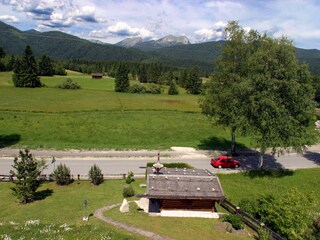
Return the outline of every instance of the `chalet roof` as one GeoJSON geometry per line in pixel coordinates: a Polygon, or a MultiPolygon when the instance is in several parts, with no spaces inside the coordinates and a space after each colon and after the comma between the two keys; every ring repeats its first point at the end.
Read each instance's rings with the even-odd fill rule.
{"type": "Polygon", "coordinates": [[[103,73],[91,73],[92,76],[103,76],[103,73]]]}
{"type": "Polygon", "coordinates": [[[145,197],[149,198],[164,199],[205,199],[220,200],[225,198],[220,182],[217,176],[206,170],[200,169],[193,169],[165,168],[161,169],[159,174],[154,173],[153,168],[147,168],[147,191],[145,197]]]}

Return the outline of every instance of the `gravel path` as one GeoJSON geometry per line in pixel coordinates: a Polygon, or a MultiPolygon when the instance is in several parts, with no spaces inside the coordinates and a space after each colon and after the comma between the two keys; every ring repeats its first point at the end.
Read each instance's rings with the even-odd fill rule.
{"type": "Polygon", "coordinates": [[[170,240],[170,238],[163,237],[155,233],[138,228],[130,225],[113,220],[104,216],[103,213],[104,212],[112,209],[113,208],[118,207],[122,204],[120,203],[111,205],[98,209],[94,212],[94,216],[99,219],[103,221],[116,227],[118,227],[130,232],[142,235],[142,236],[147,237],[151,239],[158,240],[170,240]]]}

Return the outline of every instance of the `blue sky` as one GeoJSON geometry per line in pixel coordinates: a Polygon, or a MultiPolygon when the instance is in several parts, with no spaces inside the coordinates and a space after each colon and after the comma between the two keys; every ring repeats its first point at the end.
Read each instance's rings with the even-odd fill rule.
{"type": "Polygon", "coordinates": [[[109,43],[115,43],[129,37],[141,37],[147,40],[160,38],[170,34],[177,36],[186,35],[192,43],[222,39],[222,30],[229,20],[236,20],[245,29],[255,29],[260,32],[264,32],[275,37],[286,36],[293,40],[296,46],[309,49],[314,48],[320,49],[320,23],[319,19],[320,9],[320,0],[244,0],[240,1],[226,0],[95,0],[0,0],[0,20],[16,27],[21,30],[35,29],[41,31],[58,30],[84,38],[98,40],[109,43]]]}

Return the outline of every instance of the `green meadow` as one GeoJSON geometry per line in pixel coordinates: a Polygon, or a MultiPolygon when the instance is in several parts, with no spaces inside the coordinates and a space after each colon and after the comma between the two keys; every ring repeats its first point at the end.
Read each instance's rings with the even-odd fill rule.
{"type": "MultiPolygon", "coordinates": [[[[38,89],[14,88],[12,82],[12,72],[0,72],[0,146],[5,147],[17,147],[68,149],[72,148],[91,149],[167,149],[173,146],[188,146],[203,149],[213,148],[218,149],[227,149],[230,144],[230,130],[214,127],[206,117],[200,112],[199,103],[200,96],[186,94],[182,88],[179,95],[171,96],[167,94],[167,88],[163,88],[163,94],[141,94],[119,93],[114,92],[114,79],[107,77],[100,79],[92,79],[91,76],[69,71],[67,76],[42,77],[41,81],[46,86],[38,89]],[[56,88],[58,84],[62,83],[66,78],[70,78],[82,86],[81,90],[67,90],[56,88]]],[[[250,146],[251,140],[247,138],[239,137],[237,141],[241,147],[250,146]]]]}

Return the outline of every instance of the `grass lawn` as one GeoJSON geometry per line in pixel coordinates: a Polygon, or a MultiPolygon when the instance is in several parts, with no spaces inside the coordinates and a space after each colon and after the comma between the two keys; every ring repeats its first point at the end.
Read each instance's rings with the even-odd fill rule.
{"type": "MultiPolygon", "coordinates": [[[[12,72],[0,73],[0,123],[1,127],[0,134],[0,147],[12,146],[17,147],[66,149],[71,148],[94,149],[166,149],[172,146],[188,146],[205,149],[228,149],[230,145],[230,130],[212,126],[208,119],[201,114],[198,102],[201,96],[186,94],[183,90],[180,95],[170,96],[165,92],[157,95],[147,94],[140,94],[118,93],[114,92],[114,82],[111,78],[93,79],[88,75],[69,72],[67,76],[41,77],[42,82],[48,87],[35,89],[19,88],[13,88],[11,78],[12,72]],[[81,85],[83,89],[77,90],[65,90],[54,87],[69,77],[81,85]]],[[[237,138],[241,147],[250,145],[250,138],[237,138]]]]}
{"type": "MultiPolygon", "coordinates": [[[[77,181],[67,186],[58,186],[54,183],[46,183],[38,190],[39,196],[43,200],[38,200],[30,204],[24,205],[18,204],[10,189],[13,183],[0,183],[0,239],[4,239],[5,235],[12,237],[6,239],[19,239],[24,236],[24,239],[84,239],[144,239],[142,237],[122,231],[104,223],[92,216],[87,223],[82,220],[84,213],[84,207],[83,203],[85,199],[88,201],[87,210],[87,215],[92,215],[95,210],[104,206],[122,201],[122,188],[125,184],[123,180],[109,180],[98,186],[91,185],[89,181],[77,181]],[[40,224],[32,224],[33,220],[37,220],[40,224]]],[[[141,182],[138,180],[134,183],[135,189],[139,189],[138,184],[141,182]]]]}
{"type": "MultiPolygon", "coordinates": [[[[124,184],[124,180],[109,180],[98,186],[93,186],[87,181],[77,181],[67,186],[57,186],[53,183],[44,183],[38,191],[40,199],[30,204],[24,205],[18,204],[10,189],[13,183],[0,182],[0,239],[4,239],[5,234],[15,240],[24,235],[28,239],[44,239],[44,237],[52,239],[107,239],[108,235],[112,239],[144,239],[139,236],[126,233],[90,216],[89,222],[84,223],[82,219],[84,212],[83,201],[88,199],[87,214],[91,214],[97,209],[110,204],[122,202],[122,188],[124,184]],[[26,222],[32,220],[39,220],[39,224],[35,226],[26,222]]],[[[320,172],[320,168],[293,171],[272,176],[265,176],[249,175],[244,173],[219,175],[225,194],[235,205],[243,198],[254,198],[261,194],[273,193],[278,195],[291,188],[295,188],[307,194],[314,190],[320,207],[320,187],[317,183],[320,172]]],[[[136,210],[135,205],[131,204],[131,211],[126,214],[120,214],[116,208],[106,212],[105,215],[119,221],[123,222],[176,239],[240,239],[250,239],[248,235],[242,235],[226,234],[223,228],[218,228],[222,223],[218,220],[170,218],[150,217],[143,213],[136,210]]],[[[146,190],[138,186],[145,180],[137,180],[133,183],[136,193],[142,193],[146,190]]]]}
{"type": "MultiPolygon", "coordinates": [[[[313,210],[320,213],[320,186],[317,184],[320,173],[320,167],[313,169],[307,169],[283,172],[277,172],[272,175],[263,175],[242,173],[236,174],[220,174],[219,176],[225,195],[232,203],[237,204],[243,199],[250,199],[255,198],[265,194],[272,194],[276,196],[289,190],[295,188],[306,194],[315,193],[318,203],[318,208],[313,210]]],[[[199,238],[204,239],[251,239],[246,235],[240,235],[226,234],[223,232],[217,231],[213,228],[221,223],[217,220],[195,219],[169,218],[149,217],[144,213],[137,210],[132,203],[133,207],[129,213],[125,214],[121,214],[115,209],[104,213],[106,216],[149,230],[178,239],[195,239],[199,238]]],[[[219,210],[223,209],[220,206],[219,210]]]]}
{"type": "Polygon", "coordinates": [[[117,208],[107,211],[104,215],[110,218],[136,226],[143,229],[152,231],[157,233],[163,236],[169,237],[176,240],[194,239],[209,240],[213,239],[218,240],[228,240],[237,239],[241,240],[248,239],[255,239],[247,234],[248,233],[236,234],[235,232],[230,234],[226,232],[221,220],[213,219],[189,218],[160,217],[151,217],[142,211],[138,211],[135,203],[130,203],[130,212],[124,214],[119,212],[117,208]]]}
{"type": "Polygon", "coordinates": [[[315,168],[313,169],[304,169],[293,171],[275,172],[278,174],[268,175],[269,174],[261,175],[252,173],[227,174],[229,175],[220,174],[219,177],[226,196],[232,203],[237,204],[243,199],[248,198],[258,198],[262,194],[268,194],[277,195],[287,191],[292,188],[296,188],[297,190],[302,192],[306,194],[315,193],[318,201],[319,202],[317,211],[320,211],[320,186],[317,182],[320,175],[320,168],[315,168]]]}

